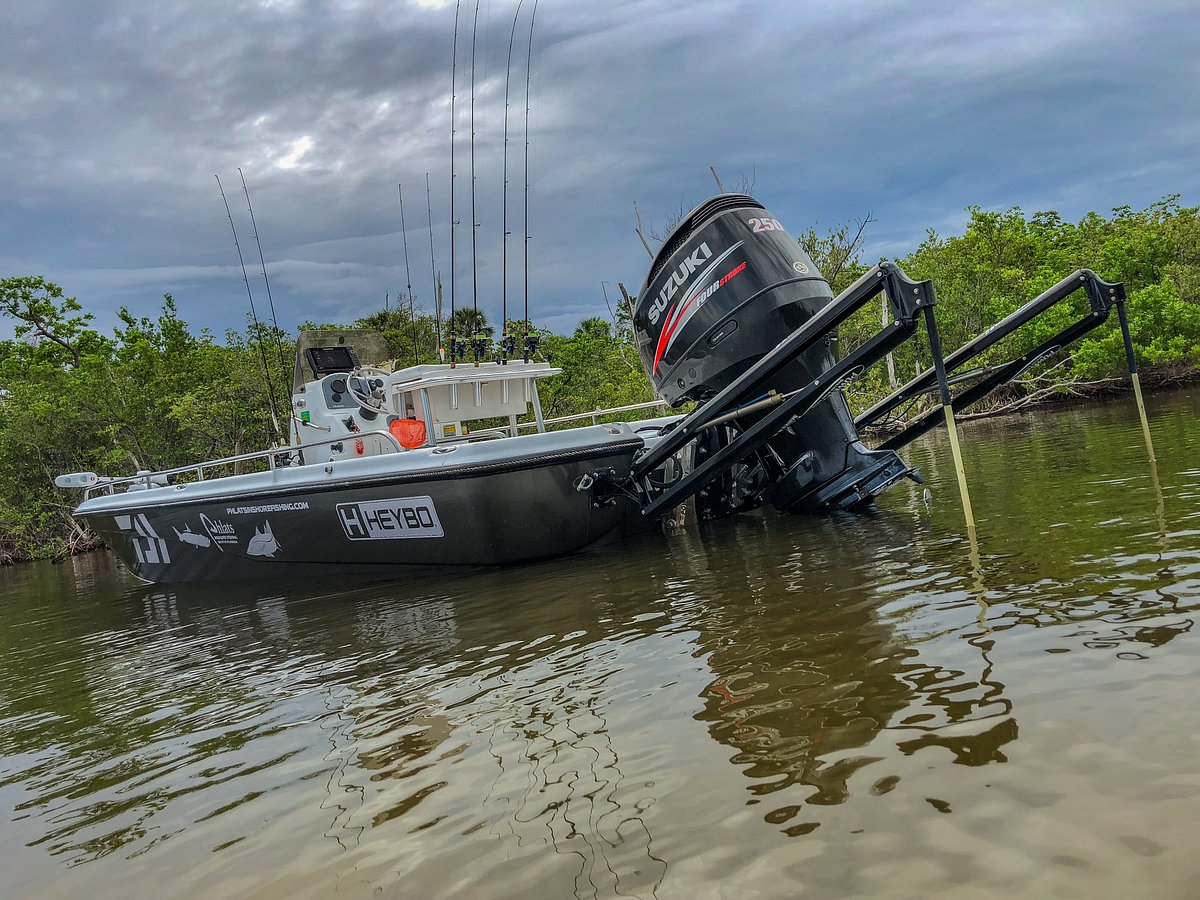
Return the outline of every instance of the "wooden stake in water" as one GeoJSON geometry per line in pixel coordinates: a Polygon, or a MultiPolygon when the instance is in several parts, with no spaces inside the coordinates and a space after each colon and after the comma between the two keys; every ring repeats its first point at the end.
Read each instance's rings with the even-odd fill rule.
{"type": "Polygon", "coordinates": [[[1146,447],[1150,461],[1156,463],[1151,434],[1141,389],[1135,354],[1124,301],[1118,299],[1116,306],[1130,374],[1146,447]]]}
{"type": "Polygon", "coordinates": [[[924,309],[931,352],[938,384],[940,400],[942,404],[948,430],[949,440],[969,537],[974,541],[975,524],[953,410],[952,401],[940,343],[940,337],[931,305],[924,309]]]}
{"type": "Polygon", "coordinates": [[[1136,403],[1150,467],[1150,476],[1156,499],[1156,516],[1162,541],[1162,551],[1166,552],[1166,535],[1165,504],[1157,467],[1157,463],[1138,373],[1136,359],[1124,301],[1119,299],[1116,306],[1136,403]]]}
{"type": "Polygon", "coordinates": [[[1157,462],[1153,446],[1152,439],[1140,384],[1139,374],[1133,370],[1131,377],[1136,403],[1138,410],[1148,455],[1151,462],[1157,462]]]}
{"type": "Polygon", "coordinates": [[[964,465],[953,410],[948,391],[942,398],[943,408],[947,424],[950,446],[966,522],[969,532],[974,532],[975,522],[967,484],[964,465]]]}

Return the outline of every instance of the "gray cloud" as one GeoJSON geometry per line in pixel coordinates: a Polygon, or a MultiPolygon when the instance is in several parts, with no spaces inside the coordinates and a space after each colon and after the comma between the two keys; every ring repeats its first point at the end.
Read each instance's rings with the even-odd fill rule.
{"type": "MultiPolygon", "coordinates": [[[[563,331],[584,316],[605,313],[600,280],[638,287],[648,259],[632,231],[632,201],[653,221],[712,192],[711,163],[728,183],[753,172],[758,196],[793,230],[874,213],[869,253],[901,253],[916,245],[928,225],[950,230],[962,224],[964,206],[1057,208],[1070,216],[1178,192],[1196,203],[1200,84],[1190,5],[1183,3],[978,4],[857,2],[812,9],[793,3],[544,0],[538,8],[531,120],[530,292],[533,317],[563,331]]],[[[280,315],[289,326],[305,319],[348,319],[376,308],[404,279],[395,184],[403,181],[414,288],[427,305],[431,296],[424,175],[431,172],[437,260],[448,282],[449,93],[453,3],[277,2],[223,4],[70,2],[9,5],[0,73],[6,88],[0,102],[0,273],[51,276],[104,319],[120,304],[148,314],[170,290],[191,322],[218,329],[242,324],[245,294],[213,173],[222,175],[255,285],[257,261],[236,167],[247,173],[280,315]]],[[[515,1],[481,5],[476,68],[476,156],[480,303],[495,319],[500,308],[501,166],[505,57],[515,1]]],[[[469,184],[467,136],[471,3],[465,3],[459,41],[458,302],[471,302],[469,184]]],[[[520,301],[524,18],[518,32],[510,110],[510,302],[520,301]]]]}

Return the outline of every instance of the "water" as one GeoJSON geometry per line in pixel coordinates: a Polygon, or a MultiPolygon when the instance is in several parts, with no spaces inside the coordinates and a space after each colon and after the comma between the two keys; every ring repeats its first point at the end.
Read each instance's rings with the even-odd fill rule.
{"type": "Polygon", "coordinates": [[[967,467],[980,529],[977,557],[965,537],[944,435],[934,435],[908,453],[926,472],[934,497],[927,507],[918,488],[898,487],[873,514],[814,518],[748,517],[630,547],[507,570],[385,583],[143,588],[105,554],[0,572],[0,896],[185,896],[622,897],[961,896],[1195,896],[1200,877],[1200,634],[1200,388],[1149,398],[1158,468],[1150,469],[1131,400],[965,426],[967,467]]]}

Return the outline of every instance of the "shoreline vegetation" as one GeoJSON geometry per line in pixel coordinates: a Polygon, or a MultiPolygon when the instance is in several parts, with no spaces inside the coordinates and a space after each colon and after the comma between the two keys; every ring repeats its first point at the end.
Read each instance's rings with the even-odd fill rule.
{"type": "MultiPolygon", "coordinates": [[[[72,470],[124,475],[266,448],[275,437],[268,411],[272,397],[279,410],[289,409],[293,338],[262,324],[217,336],[206,329],[196,333],[180,318],[173,296],[166,294],[156,320],[121,311],[111,337],[92,328],[92,315],[58,286],[40,277],[0,278],[0,313],[16,321],[15,338],[0,343],[0,565],[94,550],[102,544],[70,515],[79,496],[53,487],[53,476],[72,470]]],[[[936,313],[945,348],[957,347],[1079,267],[1093,268],[1105,280],[1125,282],[1132,331],[1145,389],[1164,388],[1200,378],[1200,208],[1183,206],[1171,195],[1140,211],[1123,207],[1068,223],[1055,212],[989,211],[971,207],[964,234],[944,238],[931,229],[916,251],[896,260],[913,279],[932,279],[938,293],[936,313]]],[[[629,307],[618,301],[608,318],[584,319],[570,336],[539,329],[540,355],[564,370],[541,391],[547,418],[654,399],[634,345],[629,307]]],[[[965,420],[1121,392],[1129,385],[1119,331],[1112,320],[958,418],[965,420]]],[[[305,323],[304,327],[359,327],[381,331],[398,366],[436,361],[435,321],[419,299],[398,294],[396,303],[351,323],[305,323]]],[[[838,293],[869,268],[861,249],[871,221],[869,217],[822,233],[810,228],[797,239],[838,293]]],[[[853,409],[862,409],[930,364],[924,336],[921,332],[845,388],[853,409]]],[[[1087,301],[1081,296],[1065,302],[991,350],[979,364],[998,362],[1030,349],[1082,314],[1087,301]]],[[[838,332],[841,350],[853,349],[880,327],[880,307],[860,309],[838,332]]],[[[459,337],[499,337],[484,316],[463,308],[454,314],[459,337]]],[[[521,338],[524,322],[509,322],[508,332],[521,338]]]]}

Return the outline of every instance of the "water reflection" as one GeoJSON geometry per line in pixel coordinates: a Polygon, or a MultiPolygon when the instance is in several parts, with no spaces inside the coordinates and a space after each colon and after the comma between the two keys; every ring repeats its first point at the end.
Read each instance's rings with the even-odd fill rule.
{"type": "Polygon", "coordinates": [[[1101,406],[1090,418],[975,425],[967,461],[980,529],[978,543],[962,534],[950,464],[933,438],[917,453],[936,494],[932,506],[900,492],[873,514],[807,519],[752,516],[624,549],[513,569],[380,584],[295,584],[149,589],[132,586],[102,555],[1,574],[8,603],[0,641],[0,796],[10,798],[17,847],[57,866],[96,866],[133,892],[166,868],[181,869],[188,891],[220,889],[236,877],[248,889],[455,894],[490,884],[502,895],[650,896],[675,891],[692,866],[731,854],[715,843],[741,840],[748,857],[793,837],[815,848],[830,829],[905,828],[889,814],[913,800],[935,815],[969,816],[989,803],[968,773],[981,769],[994,782],[1045,714],[1045,685],[1073,677],[1068,660],[1094,671],[1156,661],[1191,641],[1200,588],[1200,471],[1174,464],[1196,441],[1169,413],[1153,413],[1162,472],[1148,472],[1139,444],[1114,453],[1114,431],[1131,423],[1101,406]],[[931,770],[954,802],[921,786],[931,770]],[[1078,445],[1059,453],[1067,432],[1078,445]]]}
{"type": "MultiPolygon", "coordinates": [[[[805,805],[824,806],[847,801],[851,776],[885,758],[876,744],[882,731],[892,733],[895,748],[908,755],[928,745],[950,748],[956,762],[974,765],[1005,760],[999,748],[1018,735],[1010,702],[1003,697],[1004,685],[993,678],[989,642],[972,635],[967,642],[978,651],[976,667],[952,668],[921,659],[920,640],[896,632],[888,611],[905,607],[919,595],[925,603],[938,600],[938,585],[951,577],[948,572],[924,572],[917,582],[898,598],[876,589],[878,571],[911,572],[912,539],[902,518],[881,512],[865,517],[849,517],[816,526],[778,572],[790,593],[747,606],[737,600],[742,587],[773,566],[768,556],[781,542],[769,533],[778,520],[743,521],[728,542],[719,538],[690,546],[689,563],[705,578],[706,595],[732,601],[707,606],[699,643],[716,678],[707,687],[703,714],[713,737],[735,749],[733,760],[753,782],[748,789],[757,802],[795,785],[807,786],[802,802],[771,808],[763,818],[777,825],[801,814],[805,805]],[[822,572],[819,591],[813,591],[813,572],[822,572]]],[[[883,774],[872,784],[876,793],[890,791],[898,779],[883,774]]],[[[785,833],[806,833],[820,823],[806,822],[786,827],[785,833]]],[[[965,608],[954,589],[942,599],[965,608]]]]}

